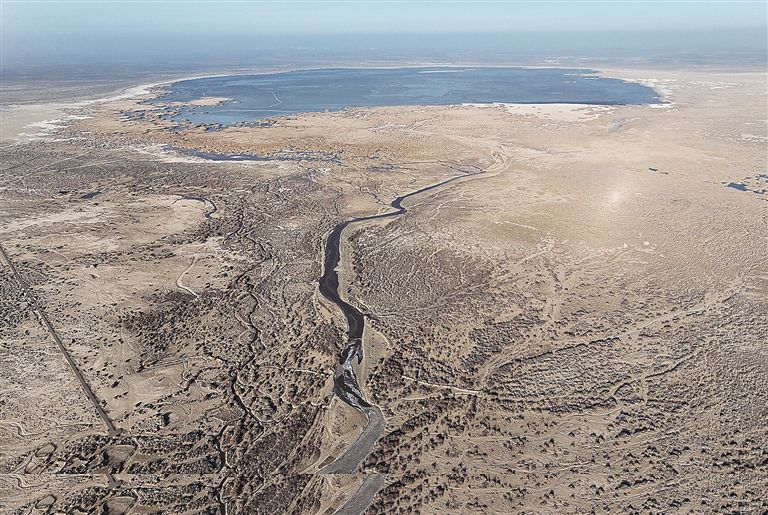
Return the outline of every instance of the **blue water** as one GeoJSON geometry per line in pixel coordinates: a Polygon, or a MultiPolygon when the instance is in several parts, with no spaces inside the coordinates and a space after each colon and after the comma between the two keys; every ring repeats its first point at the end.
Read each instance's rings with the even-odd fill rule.
{"type": "Polygon", "coordinates": [[[412,105],[444,105],[468,103],[565,103],[610,105],[659,103],[660,99],[654,90],[643,85],[610,78],[595,77],[593,70],[549,68],[545,69],[475,67],[465,68],[426,67],[421,68],[371,69],[316,69],[273,74],[201,78],[172,83],[167,95],[159,100],[186,102],[206,96],[226,97],[234,100],[217,106],[185,107],[171,118],[177,121],[187,120],[194,123],[218,124],[229,126],[297,113],[335,111],[354,106],[366,107],[412,105]]]}

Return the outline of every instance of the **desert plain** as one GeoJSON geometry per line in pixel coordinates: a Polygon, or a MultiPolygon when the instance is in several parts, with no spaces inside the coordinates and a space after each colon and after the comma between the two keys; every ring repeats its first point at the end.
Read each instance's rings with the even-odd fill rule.
{"type": "MultiPolygon", "coordinates": [[[[601,69],[603,75],[649,84],[664,96],[661,106],[526,105],[516,104],[358,108],[281,117],[262,127],[209,128],[172,122],[167,116],[176,106],[146,102],[158,88],[70,106],[4,106],[0,185],[0,510],[4,513],[660,513],[762,513],[768,510],[768,198],[766,74],[760,71],[601,69]],[[334,395],[334,378],[348,329],[342,312],[318,291],[328,233],[344,220],[391,212],[394,198],[442,182],[446,184],[404,199],[405,214],[349,224],[340,237],[339,295],[365,316],[362,360],[353,364],[361,390],[384,418],[374,433],[369,418],[334,395]],[[23,113],[66,112],[66,124],[29,127],[23,113]],[[213,161],[194,156],[190,151],[261,156],[260,160],[213,161]],[[351,470],[328,472],[329,466],[352,452],[351,470]]],[[[226,99],[199,99],[202,108],[226,99]]]]}

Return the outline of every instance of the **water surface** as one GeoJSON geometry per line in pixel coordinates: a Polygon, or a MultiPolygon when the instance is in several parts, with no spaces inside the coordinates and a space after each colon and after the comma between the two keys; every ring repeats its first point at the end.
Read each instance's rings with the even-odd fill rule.
{"type": "Polygon", "coordinates": [[[336,111],[355,106],[363,107],[417,105],[445,105],[469,103],[565,103],[606,105],[659,103],[660,99],[654,90],[643,85],[611,78],[597,77],[594,71],[581,69],[474,67],[466,68],[423,67],[419,68],[370,69],[338,68],[305,70],[272,74],[199,78],[173,83],[162,100],[186,102],[208,96],[229,98],[233,100],[217,106],[186,107],[172,116],[173,120],[228,126],[258,122],[268,118],[306,112],[336,111]]]}

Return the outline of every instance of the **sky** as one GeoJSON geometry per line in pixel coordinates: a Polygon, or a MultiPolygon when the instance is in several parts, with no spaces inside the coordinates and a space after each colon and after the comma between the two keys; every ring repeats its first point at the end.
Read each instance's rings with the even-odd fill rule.
{"type": "Polygon", "coordinates": [[[431,54],[472,51],[504,50],[512,55],[515,51],[542,54],[595,53],[633,47],[638,51],[700,48],[704,53],[713,49],[761,50],[766,39],[768,16],[766,0],[714,2],[702,1],[512,1],[474,2],[414,1],[269,2],[227,1],[71,1],[0,0],[2,67],[48,61],[54,63],[118,60],[186,60],[218,58],[245,61],[248,56],[274,54],[291,49],[297,52],[374,52],[379,58],[387,53],[431,54]]]}

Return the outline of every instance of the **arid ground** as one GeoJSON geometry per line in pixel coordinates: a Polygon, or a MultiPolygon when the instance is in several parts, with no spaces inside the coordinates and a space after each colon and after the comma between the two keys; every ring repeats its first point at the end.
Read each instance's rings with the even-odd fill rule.
{"type": "Polygon", "coordinates": [[[70,106],[26,106],[27,114],[66,113],[69,122],[35,137],[21,108],[4,108],[0,164],[0,513],[335,513],[602,513],[764,513],[768,508],[768,148],[766,73],[619,69],[602,73],[655,86],[669,104],[659,106],[497,105],[357,109],[285,117],[268,126],[210,130],[170,124],[164,117],[175,106],[143,103],[150,93],[70,106]],[[366,317],[363,361],[354,365],[366,397],[384,416],[385,428],[365,444],[366,417],[333,395],[334,375],[346,337],[346,319],[318,290],[327,234],[345,219],[389,212],[394,198],[455,176],[463,177],[404,200],[405,215],[352,224],[342,233],[339,292],[366,317]],[[183,148],[267,157],[262,161],[216,162],[188,156],[183,148]],[[351,448],[364,453],[355,474],[321,473],[351,448]]]}

